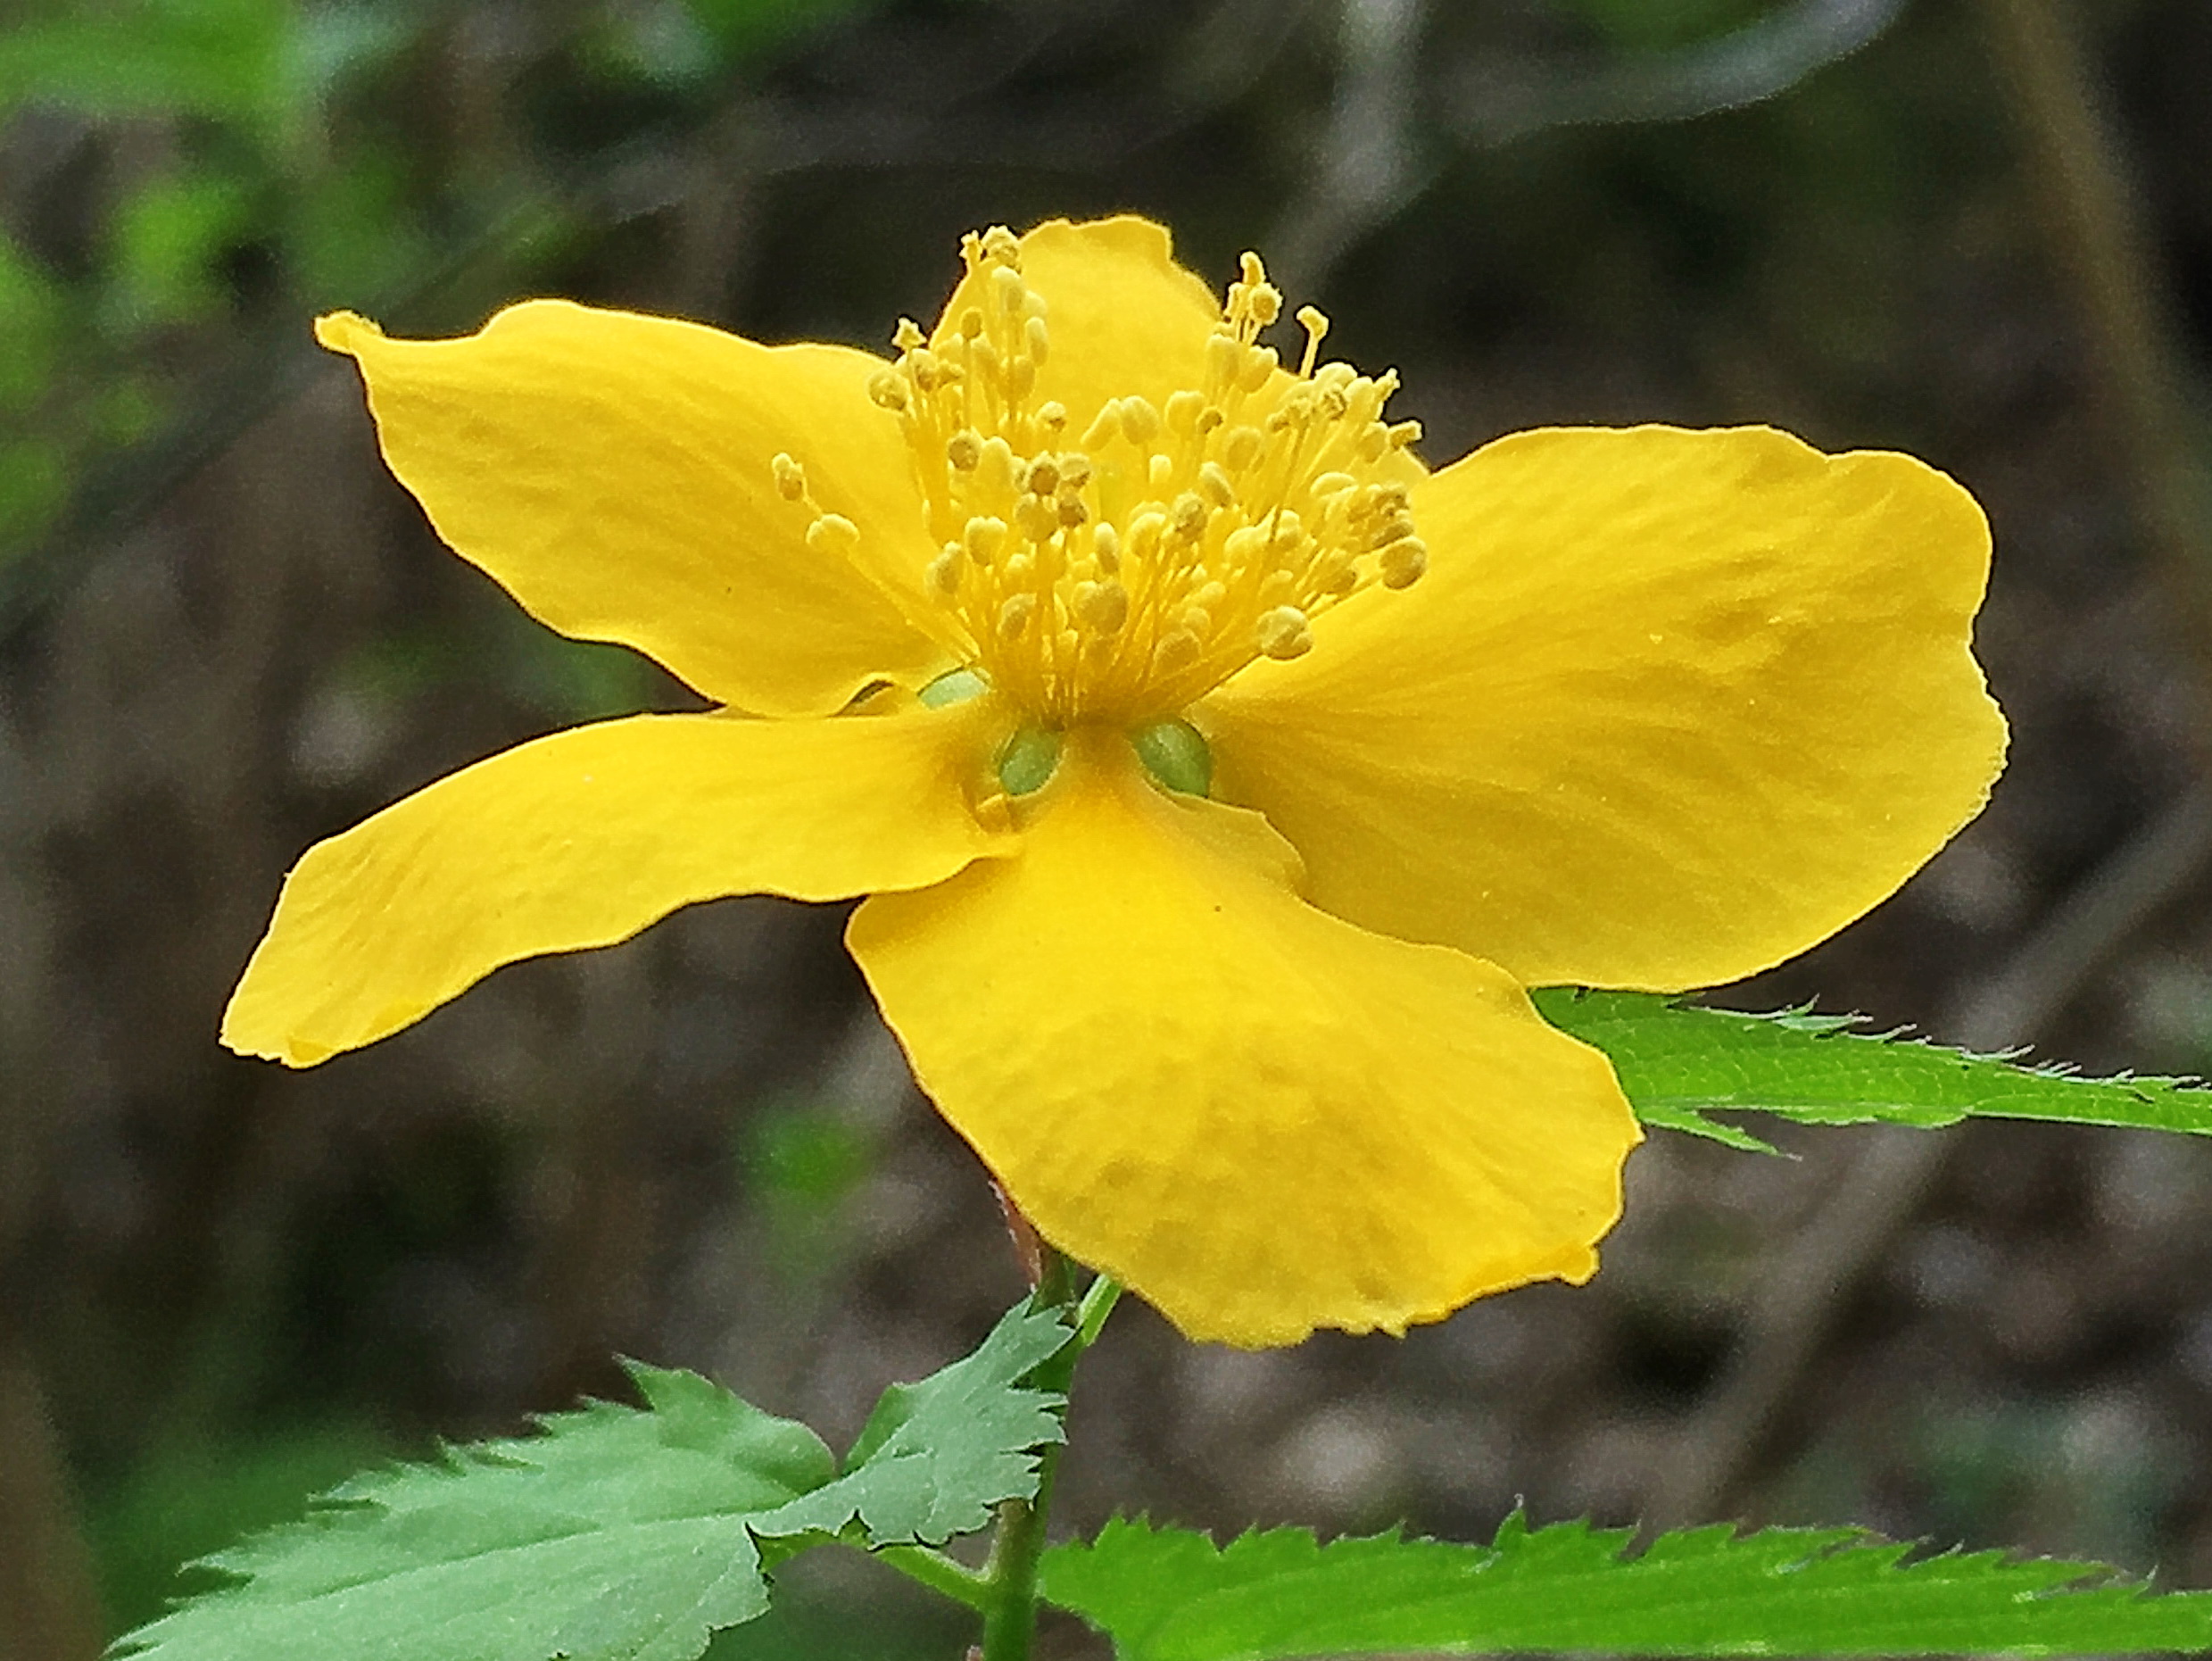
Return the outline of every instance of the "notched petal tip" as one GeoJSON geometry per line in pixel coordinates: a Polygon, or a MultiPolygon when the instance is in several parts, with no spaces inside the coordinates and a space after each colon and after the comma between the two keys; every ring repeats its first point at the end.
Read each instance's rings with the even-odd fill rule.
{"type": "Polygon", "coordinates": [[[313,323],[314,336],[318,344],[333,352],[357,356],[362,347],[386,338],[381,327],[374,321],[349,310],[340,310],[318,317],[313,323]]]}

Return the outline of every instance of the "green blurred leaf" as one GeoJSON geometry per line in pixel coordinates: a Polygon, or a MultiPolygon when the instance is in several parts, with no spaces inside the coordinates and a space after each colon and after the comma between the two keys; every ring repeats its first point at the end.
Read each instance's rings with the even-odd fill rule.
{"type": "Polygon", "coordinates": [[[31,408],[45,396],[61,356],[63,303],[60,287],[24,255],[4,234],[0,234],[0,413],[14,414],[31,408]]]}
{"type": "Polygon", "coordinates": [[[1039,1446],[1059,1441],[1063,1398],[1014,1383],[1073,1336],[1058,1314],[1025,1304],[1007,1316],[977,1351],[917,1384],[890,1390],[842,1474],[811,1430],[765,1414],[697,1374],[632,1366],[646,1410],[601,1402],[542,1420],[542,1434],[453,1449],[441,1464],[401,1466],[343,1484],[308,1519],[206,1559],[203,1565],[236,1579],[123,1640],[122,1653],[163,1661],[255,1661],[308,1655],[331,1661],[691,1661],[717,1629],[745,1623],[767,1608],[766,1568],[775,1557],[835,1536],[868,1546],[936,1541],[983,1524],[998,1501],[1036,1491],[1039,1446]]]}
{"type": "Polygon", "coordinates": [[[727,58],[741,60],[769,49],[789,37],[845,15],[882,4],[882,0],[684,0],[684,9],[717,42],[727,58]]]}
{"type": "Polygon", "coordinates": [[[1899,1035],[1862,1032],[1865,1017],[1794,1010],[1754,1014],[1704,1008],[1663,995],[1548,988],[1532,994],[1545,1020],[1608,1053],[1634,1109],[1645,1124],[1694,1134],[1752,1150],[1770,1150],[1761,1139],[1709,1115],[1714,1110],[1756,1110],[1810,1125],[1885,1123],[1933,1129],[1971,1117],[2009,1117],[2212,1135],[2212,1090],[2189,1080],[2129,1075],[2089,1079],[2057,1065],[2029,1066],[2003,1056],[1980,1056],[1899,1035]]]}
{"type": "Polygon", "coordinates": [[[37,539],[54,523],[67,497],[69,474],[67,452],[59,441],[36,433],[0,442],[0,561],[37,539]]]}
{"type": "Polygon", "coordinates": [[[1532,1530],[1515,1514],[1488,1547],[1384,1536],[1320,1544],[1304,1530],[1247,1534],[1219,1550],[1204,1535],[1125,1521],[1110,1524],[1094,1543],[1061,1546],[1046,1553],[1040,1582],[1045,1597],[1111,1635],[1119,1661],[1264,1661],[1268,1657],[1407,1652],[1453,1654],[1545,1651],[1668,1655],[1850,1656],[2201,1651],[2212,1645],[2212,1592],[2152,1595],[2101,1565],[1955,1552],[1903,1563],[1909,1549],[1855,1529],[1772,1529],[1739,1536],[1729,1524],[1666,1533],[1634,1558],[1625,1555],[1634,1531],[1598,1531],[1578,1522],[1532,1530]]]}
{"type": "Polygon", "coordinates": [[[289,61],[290,8],[284,0],[137,0],[98,8],[49,7],[0,31],[0,110],[30,102],[62,105],[98,116],[181,112],[229,120],[271,130],[281,124],[294,90],[289,61]]]}
{"type": "Polygon", "coordinates": [[[115,221],[112,253],[115,303],[128,321],[139,326],[187,320],[218,309],[227,298],[220,263],[254,220],[252,192],[236,179],[207,172],[153,179],[123,203],[115,221]]]}

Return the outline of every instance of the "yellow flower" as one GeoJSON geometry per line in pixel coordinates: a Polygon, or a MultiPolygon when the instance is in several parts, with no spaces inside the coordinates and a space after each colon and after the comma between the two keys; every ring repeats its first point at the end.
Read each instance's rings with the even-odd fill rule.
{"type": "Polygon", "coordinates": [[[617,942],[687,902],[759,891],[823,901],[864,895],[847,939],[924,1089],[1051,1243],[1129,1283],[1194,1338],[1279,1345],[1321,1326],[1396,1331],[1529,1280],[1589,1276],[1638,1130],[1603,1057],[1543,1024],[1521,988],[1556,982],[1670,991],[1735,979],[1800,951],[1883,899],[1980,808],[2005,735],[1968,648],[1989,550],[1978,509],[1943,476],[1898,454],[1822,455],[1774,430],[1541,430],[1505,438],[1430,475],[1382,412],[1396,380],[1314,360],[1325,320],[1309,310],[1297,369],[1256,341],[1281,301],[1250,256],[1224,307],[1172,259],[1161,228],[1131,218],[968,238],[965,274],[932,336],[902,324],[896,362],[833,345],[766,347],[691,324],[537,301],[458,341],[399,342],[347,313],[322,320],[319,338],[359,361],[386,458],[445,539],[556,630],[646,652],[725,710],[608,721],[531,742],[428,787],[304,856],[225,1017],[232,1047],[302,1067],[388,1034],[515,959],[617,942]]]}

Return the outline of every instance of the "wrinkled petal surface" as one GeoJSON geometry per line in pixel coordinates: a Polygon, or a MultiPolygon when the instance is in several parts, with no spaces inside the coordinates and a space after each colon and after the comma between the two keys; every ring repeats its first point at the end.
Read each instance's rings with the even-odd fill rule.
{"type": "Polygon", "coordinates": [[[1968,649],[1990,552],[1984,517],[1957,484],[1911,458],[1878,453],[1827,456],[1770,429],[1647,429],[1532,431],[1495,443],[1415,487],[1413,514],[1432,553],[1429,575],[1404,594],[1367,593],[1318,621],[1316,650],[1296,664],[1260,664],[1214,695],[1201,718],[1214,741],[1217,796],[1262,811],[1305,858],[1313,903],[1368,928],[1479,953],[1522,981],[1675,990],[1726,982],[1769,967],[1835,932],[1889,894],[1980,808],[2001,762],[2006,730],[1968,649]]]}
{"type": "MultiPolygon", "coordinates": [[[[1070,411],[1069,432],[1080,433],[1107,399],[1141,394],[1160,410],[1172,392],[1203,385],[1205,341],[1221,317],[1220,299],[1197,277],[1174,263],[1169,232],[1156,223],[1131,215],[1079,223],[1056,219],[1040,225],[1021,237],[1021,273],[1027,287],[1047,301],[1050,348],[1038,378],[1035,403],[1056,399],[1070,411]]],[[[986,283],[972,275],[963,279],[943,313],[939,337],[957,332],[965,310],[987,303],[986,283]]]]}
{"type": "Polygon", "coordinates": [[[273,919],[226,1012],[223,1042],[238,1051],[304,1067],[401,1029],[501,965],[531,956],[615,943],[687,902],[759,891],[817,901],[937,883],[1001,845],[969,812],[973,713],[955,711],[760,721],[726,716],[642,716],[576,728],[525,744],[450,776],[309,851],[286,880],[273,919]]]}
{"type": "Polygon", "coordinates": [[[930,554],[910,467],[893,419],[868,402],[866,382],[884,365],[866,353],[826,345],[767,347],[696,324],[536,300],[498,313],[479,334],[452,340],[394,341],[351,313],[321,319],[318,338],[358,360],[386,460],[449,544],[502,584],[537,619],[572,636],[623,643],[647,653],[713,700],[764,714],[828,713],[878,677],[915,685],[947,665],[947,654],[911,619],[933,615],[912,586],[930,554]],[[821,506],[867,527],[858,563],[811,552],[803,541],[811,516],[777,495],[769,464],[779,451],[800,460],[821,506]]]}
{"type": "Polygon", "coordinates": [[[1157,792],[1140,781],[1120,739],[1078,733],[1017,857],[978,865],[937,888],[869,900],[851,921],[848,941],[929,1093],[1050,1242],[1132,1286],[1191,1337],[1254,1346],[1294,1342],[1316,1326],[1393,1330],[1444,1315],[1478,1295],[1549,1276],[1580,1282],[1595,1269],[1595,1244],[1619,1215],[1620,1163],[1639,1133],[1603,1057],[1541,1023],[1518,986],[1495,968],[1457,952],[1381,939],[1303,905],[1285,881],[1295,858],[1255,816],[1157,792]]]}

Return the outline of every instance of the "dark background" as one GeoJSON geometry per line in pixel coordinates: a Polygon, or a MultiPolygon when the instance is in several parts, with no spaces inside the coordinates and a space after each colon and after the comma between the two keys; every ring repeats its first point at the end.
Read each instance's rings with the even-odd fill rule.
{"type": "MultiPolygon", "coordinates": [[[[840,947],[841,910],[750,900],[696,908],[614,951],[512,968],[404,1035],[303,1075],[228,1056],[213,1041],[220,1008],[299,851],[461,762],[576,719],[686,700],[648,663],[549,636],[436,542],[379,463],[352,373],[308,344],[312,312],[348,303],[412,335],[465,331],[509,298],[545,293],[880,348],[898,314],[934,315],[965,228],[1127,208],[1161,217],[1211,282],[1254,245],[1354,362],[1399,365],[1432,462],[1536,422],[1775,422],[1828,448],[1903,447],[1959,476],[1988,507],[2000,549],[1980,645],[2016,743],[1992,808],[1893,902],[1794,967],[1727,995],[1749,1008],[1809,997],[1982,1047],[2023,1042],[2094,1068],[2200,1069],[2212,1048],[2212,800],[2200,785],[2212,613],[2196,414],[2212,317],[2212,12],[2199,0],[671,0],[12,3],[0,20],[0,1657],[77,1661],[160,1607],[175,1567],[363,1464],[623,1387],[611,1352],[693,1366],[847,1439],[882,1383],[936,1366],[977,1338],[1021,1283],[980,1168],[917,1098],[840,947]]],[[[1986,1124],[1954,1132],[1797,1134],[1782,1161],[1656,1136],[1631,1162],[1629,1211],[1593,1285],[1504,1296],[1401,1341],[1323,1337],[1287,1353],[1191,1349],[1132,1303],[1085,1372],[1061,1520],[1088,1528],[1116,1507],[1229,1530],[1252,1519],[1483,1533],[1522,1495],[1537,1517],[1857,1521],[1901,1535],[2100,1555],[2183,1585],[2212,1585],[2212,1148],[2184,1140],[1986,1124]]],[[[955,1654],[961,1639],[867,1568],[807,1574],[797,1616],[725,1643],[727,1655],[955,1654]]]]}

